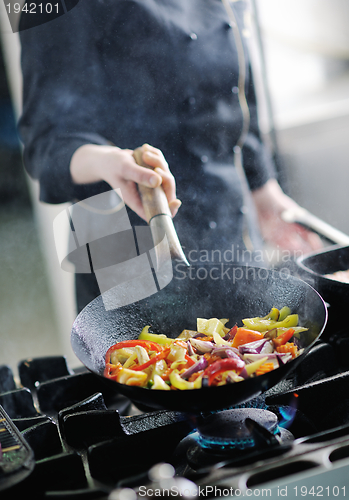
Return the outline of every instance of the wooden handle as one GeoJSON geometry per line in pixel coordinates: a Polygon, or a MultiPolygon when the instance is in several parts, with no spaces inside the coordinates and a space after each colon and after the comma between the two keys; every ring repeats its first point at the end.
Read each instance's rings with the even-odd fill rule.
{"type": "MultiPolygon", "coordinates": [[[[157,215],[167,215],[171,217],[171,214],[168,203],[167,198],[162,187],[150,188],[142,185],[138,185],[138,187],[148,224],[152,218],[157,215]]],[[[138,148],[133,151],[133,156],[137,164],[143,167],[152,169],[151,167],[144,162],[142,158],[143,152],[143,148],[138,148]]]]}

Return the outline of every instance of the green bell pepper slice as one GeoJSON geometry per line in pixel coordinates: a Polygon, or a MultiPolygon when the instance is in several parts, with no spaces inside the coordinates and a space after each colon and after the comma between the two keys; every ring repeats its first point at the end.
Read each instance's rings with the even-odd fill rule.
{"type": "Polygon", "coordinates": [[[290,328],[298,325],[298,314],[290,314],[282,321],[277,321],[268,319],[264,319],[259,317],[249,318],[242,320],[243,323],[246,328],[260,332],[266,332],[274,328],[290,328]]]}

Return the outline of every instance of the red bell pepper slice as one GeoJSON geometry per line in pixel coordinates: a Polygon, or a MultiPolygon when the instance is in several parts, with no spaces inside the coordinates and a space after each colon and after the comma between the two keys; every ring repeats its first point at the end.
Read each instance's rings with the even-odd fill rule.
{"type": "Polygon", "coordinates": [[[238,374],[244,369],[245,365],[244,361],[237,358],[227,358],[220,360],[213,363],[206,368],[203,374],[203,377],[209,377],[209,386],[213,382],[214,378],[220,373],[230,370],[235,370],[238,374]]]}
{"type": "Polygon", "coordinates": [[[117,376],[122,368],[121,362],[116,365],[110,364],[112,363],[107,363],[104,372],[104,376],[108,378],[113,380],[117,380],[117,376]]]}
{"type": "Polygon", "coordinates": [[[135,371],[141,371],[147,368],[158,361],[167,357],[170,351],[170,348],[168,348],[158,353],[151,358],[146,362],[142,364],[135,367],[130,368],[135,371]]]}
{"type": "Polygon", "coordinates": [[[219,370],[213,374],[209,377],[209,381],[208,382],[210,387],[212,385],[216,377],[221,374],[227,371],[228,370],[222,369],[220,370],[219,370]]]}
{"type": "Polygon", "coordinates": [[[187,361],[187,363],[189,367],[194,365],[195,363],[195,361],[191,358],[190,357],[188,354],[185,354],[185,358],[187,361]]]}
{"type": "Polygon", "coordinates": [[[295,332],[295,330],[291,328],[279,336],[272,340],[276,348],[286,343],[291,339],[295,332]]]}
{"type": "MultiPolygon", "coordinates": [[[[232,341],[234,338],[238,330],[238,327],[236,323],[229,331],[227,335],[228,337],[228,341],[232,341]]],[[[227,337],[224,338],[227,339],[227,337]]]]}

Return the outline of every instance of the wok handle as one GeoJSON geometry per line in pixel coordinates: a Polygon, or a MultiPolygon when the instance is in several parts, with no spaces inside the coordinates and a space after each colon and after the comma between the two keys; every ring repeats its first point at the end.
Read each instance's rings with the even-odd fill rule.
{"type": "MultiPolygon", "coordinates": [[[[154,188],[149,188],[138,184],[138,188],[144,209],[147,221],[150,227],[154,243],[157,262],[157,269],[160,269],[163,264],[167,262],[168,257],[166,249],[161,243],[165,233],[169,247],[171,258],[180,261],[189,267],[189,263],[185,256],[179,241],[173,222],[172,217],[166,196],[162,186],[154,188]]],[[[133,153],[134,158],[137,164],[146,168],[152,168],[144,162],[142,156],[143,152],[143,148],[136,148],[133,153]]]]}
{"type": "Polygon", "coordinates": [[[298,223],[303,225],[337,244],[344,246],[349,246],[349,236],[333,227],[317,217],[312,214],[305,209],[301,207],[295,207],[297,208],[285,210],[281,215],[282,219],[287,222],[292,223],[298,223]]]}
{"type": "MultiPolygon", "coordinates": [[[[140,194],[148,224],[154,216],[161,215],[167,215],[172,218],[168,203],[167,198],[163,189],[161,185],[155,188],[150,188],[142,185],[138,185],[138,189],[140,194]]],[[[144,162],[142,158],[143,150],[141,147],[134,150],[133,156],[137,164],[143,167],[152,169],[151,167],[144,162]]]]}

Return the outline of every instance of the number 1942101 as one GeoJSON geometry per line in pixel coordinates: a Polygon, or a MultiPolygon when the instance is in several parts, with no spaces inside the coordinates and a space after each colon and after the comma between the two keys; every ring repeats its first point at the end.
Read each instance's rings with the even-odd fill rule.
{"type": "Polygon", "coordinates": [[[297,486],[293,488],[296,496],[300,496],[329,497],[333,498],[334,497],[345,497],[346,492],[345,491],[345,486],[343,487],[334,486],[330,487],[331,486],[324,487],[319,485],[317,486],[308,487],[306,486],[297,486]]]}
{"type": "Polygon", "coordinates": [[[20,12],[24,12],[28,14],[34,14],[39,13],[41,14],[46,12],[47,14],[56,13],[58,14],[61,6],[59,3],[54,4],[50,3],[42,3],[38,4],[33,2],[34,3],[25,3],[22,7],[20,3],[13,3],[15,4],[8,3],[6,6],[9,15],[12,13],[19,14],[20,12]]]}

